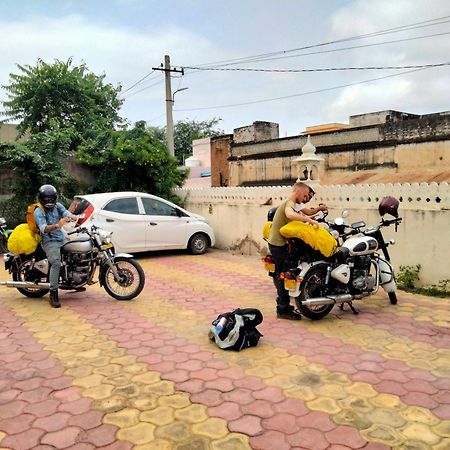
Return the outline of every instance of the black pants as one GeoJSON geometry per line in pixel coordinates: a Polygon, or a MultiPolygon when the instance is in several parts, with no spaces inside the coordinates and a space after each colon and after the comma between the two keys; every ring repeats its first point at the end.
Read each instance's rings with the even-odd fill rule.
{"type": "Polygon", "coordinates": [[[277,296],[276,300],[277,306],[277,312],[285,312],[292,311],[294,308],[290,304],[290,298],[289,293],[284,287],[284,281],[280,279],[280,273],[286,270],[288,265],[289,257],[288,245],[282,246],[276,246],[269,244],[269,249],[271,253],[273,260],[275,264],[275,272],[273,278],[273,282],[276,288],[277,292],[277,296]]]}

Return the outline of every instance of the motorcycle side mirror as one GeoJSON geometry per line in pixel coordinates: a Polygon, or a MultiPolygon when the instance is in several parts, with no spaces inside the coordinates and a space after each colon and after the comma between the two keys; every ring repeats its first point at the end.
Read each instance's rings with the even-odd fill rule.
{"type": "Polygon", "coordinates": [[[350,214],[348,210],[344,210],[341,215],[342,218],[347,218],[350,214]]]}

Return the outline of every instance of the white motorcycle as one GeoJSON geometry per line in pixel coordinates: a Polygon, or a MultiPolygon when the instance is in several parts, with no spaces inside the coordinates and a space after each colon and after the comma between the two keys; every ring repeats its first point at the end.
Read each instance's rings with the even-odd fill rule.
{"type": "Polygon", "coordinates": [[[335,254],[327,258],[316,251],[299,239],[289,239],[292,269],[283,272],[285,288],[289,291],[289,295],[295,299],[298,308],[305,317],[314,320],[323,319],[337,303],[342,307],[346,302],[355,314],[358,314],[351,302],[375,294],[381,286],[388,294],[391,304],[397,304],[396,287],[394,270],[390,262],[388,246],[394,244],[395,240],[385,241],[382,232],[382,228],[394,224],[396,230],[402,219],[397,217],[398,201],[392,197],[384,197],[379,206],[379,211],[382,218],[380,222],[376,227],[366,228],[366,224],[362,221],[347,225],[342,218],[338,218],[333,222],[328,222],[323,219],[328,225],[332,234],[336,237],[340,246],[335,254]],[[387,213],[394,215],[393,219],[387,220],[382,217],[387,213]]]}

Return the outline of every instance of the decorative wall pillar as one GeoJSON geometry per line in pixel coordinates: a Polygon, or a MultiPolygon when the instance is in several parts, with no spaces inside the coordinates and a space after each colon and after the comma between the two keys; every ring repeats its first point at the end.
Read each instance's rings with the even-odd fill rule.
{"type": "Polygon", "coordinates": [[[319,168],[321,163],[322,165],[324,158],[316,155],[316,149],[311,140],[310,135],[308,135],[306,144],[302,148],[302,155],[292,160],[292,162],[296,167],[298,175],[297,182],[301,181],[310,184],[320,184],[319,173],[319,168]]]}

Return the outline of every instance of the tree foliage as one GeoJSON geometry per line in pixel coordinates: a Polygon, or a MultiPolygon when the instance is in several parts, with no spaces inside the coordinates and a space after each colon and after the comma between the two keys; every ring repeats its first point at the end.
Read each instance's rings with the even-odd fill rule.
{"type": "Polygon", "coordinates": [[[220,129],[215,128],[221,120],[220,118],[212,118],[214,119],[204,121],[186,120],[176,122],[174,126],[174,139],[175,155],[180,163],[182,163],[186,157],[192,155],[192,141],[198,139],[215,136],[225,133],[220,129]]]}
{"type": "Polygon", "coordinates": [[[10,120],[19,120],[18,130],[20,136],[27,138],[6,147],[0,155],[0,162],[11,168],[17,177],[18,183],[11,188],[14,193],[22,198],[33,199],[39,186],[44,183],[54,184],[61,191],[69,195],[79,186],[64,167],[64,160],[69,156],[74,157],[79,146],[86,141],[98,140],[97,135],[109,135],[113,130],[114,125],[123,122],[117,113],[122,101],[117,97],[120,89],[104,83],[104,76],[98,76],[88,71],[85,64],[73,67],[71,58],[65,62],[56,60],[52,65],[39,59],[35,67],[18,65],[20,74],[10,74],[10,84],[4,87],[9,99],[2,102],[4,109],[3,116],[10,120]]]}
{"type": "Polygon", "coordinates": [[[3,102],[4,114],[9,120],[20,120],[18,129],[21,135],[28,131],[30,134],[45,133],[57,126],[61,129],[71,129],[72,139],[70,149],[74,151],[79,143],[102,130],[111,129],[115,124],[123,122],[117,113],[123,101],[117,97],[121,87],[114,88],[111,84],[104,83],[104,76],[98,76],[88,71],[85,64],[73,67],[71,58],[65,62],[57,60],[51,65],[39,59],[35,67],[18,65],[19,74],[10,74],[10,84],[3,87],[7,94],[8,100],[3,102]]]}
{"type": "Polygon", "coordinates": [[[186,171],[178,170],[176,160],[168,154],[165,144],[153,129],[146,129],[144,121],[135,124],[134,128],[115,131],[110,136],[109,142],[105,136],[98,136],[102,142],[97,142],[91,147],[86,146],[80,147],[79,156],[81,160],[95,167],[97,174],[97,185],[93,188],[97,191],[117,191],[130,190],[148,192],[167,198],[172,198],[171,189],[175,186],[181,186],[187,175],[186,171]],[[102,151],[96,151],[101,147],[102,151]]]}
{"type": "MultiPolygon", "coordinates": [[[[174,126],[174,142],[175,156],[180,164],[182,164],[186,158],[192,155],[192,144],[193,140],[220,135],[224,133],[223,130],[216,128],[218,124],[222,119],[218,118],[215,118],[203,121],[185,120],[176,122],[174,126]]],[[[167,136],[167,132],[165,127],[151,127],[156,136],[165,141],[167,136]]]]}

